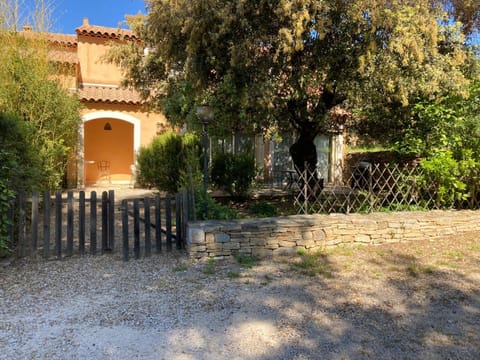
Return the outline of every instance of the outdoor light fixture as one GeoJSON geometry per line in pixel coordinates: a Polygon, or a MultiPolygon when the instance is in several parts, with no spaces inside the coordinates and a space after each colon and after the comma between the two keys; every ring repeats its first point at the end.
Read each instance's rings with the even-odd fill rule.
{"type": "Polygon", "coordinates": [[[104,130],[107,131],[111,131],[112,129],[112,127],[110,123],[108,121],[104,126],[104,130]]]}
{"type": "Polygon", "coordinates": [[[214,117],[214,113],[212,108],[208,105],[201,105],[197,107],[196,112],[197,116],[199,120],[202,125],[207,125],[214,117]]]}
{"type": "Polygon", "coordinates": [[[209,122],[213,121],[214,115],[213,110],[210,106],[206,105],[199,105],[196,110],[196,114],[199,120],[202,125],[202,140],[204,151],[203,177],[203,186],[205,193],[207,190],[208,166],[208,153],[209,143],[207,126],[209,122]]]}

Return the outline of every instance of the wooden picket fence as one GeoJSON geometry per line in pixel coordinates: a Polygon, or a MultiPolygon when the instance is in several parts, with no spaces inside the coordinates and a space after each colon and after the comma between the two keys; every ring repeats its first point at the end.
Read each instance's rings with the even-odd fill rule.
{"type": "Polygon", "coordinates": [[[10,244],[14,244],[15,254],[19,257],[37,257],[61,259],[76,254],[82,255],[87,254],[92,255],[121,252],[124,260],[134,257],[149,256],[154,252],[158,253],[184,248],[184,235],[189,215],[188,196],[186,191],[173,197],[169,195],[163,197],[159,195],[115,201],[115,190],[103,191],[99,198],[96,191],[89,192],[90,197],[83,191],[76,193],[69,191],[65,194],[60,191],[53,193],[47,191],[42,194],[35,192],[29,196],[20,193],[10,207],[8,236],[10,244]]]}

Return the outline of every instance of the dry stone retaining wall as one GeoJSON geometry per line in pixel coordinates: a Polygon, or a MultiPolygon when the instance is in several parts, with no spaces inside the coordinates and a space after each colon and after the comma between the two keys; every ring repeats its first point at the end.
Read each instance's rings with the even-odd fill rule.
{"type": "Polygon", "coordinates": [[[246,254],[261,258],[273,256],[295,254],[299,249],[311,250],[345,244],[375,244],[431,239],[458,234],[473,232],[480,232],[480,211],[432,211],[428,212],[410,212],[359,214],[299,215],[287,217],[225,221],[194,222],[188,224],[186,245],[188,253],[192,258],[199,259],[211,257],[227,257],[237,254],[246,254]]]}

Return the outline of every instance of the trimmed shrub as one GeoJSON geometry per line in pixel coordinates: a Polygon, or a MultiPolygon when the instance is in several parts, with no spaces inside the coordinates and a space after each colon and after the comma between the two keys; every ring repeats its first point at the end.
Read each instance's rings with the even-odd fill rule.
{"type": "Polygon", "coordinates": [[[137,159],[138,163],[138,181],[141,186],[150,187],[154,187],[161,191],[165,191],[173,194],[179,191],[183,187],[188,187],[190,175],[191,173],[194,181],[198,180],[200,169],[201,145],[197,137],[192,134],[187,134],[183,136],[170,131],[159,136],[153,140],[151,144],[140,149],[137,159]]]}
{"type": "Polygon", "coordinates": [[[241,154],[235,155],[227,153],[219,153],[213,160],[211,172],[211,179],[213,184],[233,196],[245,197],[248,193],[255,177],[256,171],[255,160],[253,156],[246,154],[241,154]]]}
{"type": "Polygon", "coordinates": [[[238,213],[234,210],[217,202],[207,193],[202,190],[197,190],[195,196],[195,209],[197,220],[230,220],[238,218],[238,213]]]}

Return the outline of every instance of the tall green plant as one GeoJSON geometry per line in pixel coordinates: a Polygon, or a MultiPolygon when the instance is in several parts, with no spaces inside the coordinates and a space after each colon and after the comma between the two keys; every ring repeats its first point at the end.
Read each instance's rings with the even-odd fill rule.
{"type": "Polygon", "coordinates": [[[480,193],[479,184],[480,162],[480,80],[473,81],[468,94],[465,98],[450,94],[445,95],[440,101],[421,101],[414,108],[413,122],[404,129],[403,140],[396,145],[401,152],[417,154],[423,158],[420,164],[425,171],[425,176],[422,180],[425,185],[435,192],[437,203],[441,206],[449,207],[463,202],[469,198],[473,203],[480,193]]]}
{"type": "Polygon", "coordinates": [[[78,98],[68,93],[55,78],[55,74],[59,71],[60,64],[53,64],[49,59],[49,45],[44,35],[33,33],[28,36],[14,31],[7,30],[0,32],[0,61],[2,65],[0,69],[0,112],[13,113],[19,115],[19,120],[28,124],[30,130],[26,135],[25,141],[35,149],[39,162],[35,177],[35,183],[38,187],[54,189],[59,187],[66,170],[68,157],[72,153],[77,141],[77,131],[80,119],[79,114],[79,102],[78,98]]]}
{"type": "Polygon", "coordinates": [[[213,184],[234,196],[240,196],[242,197],[247,195],[255,176],[256,170],[254,157],[248,154],[241,154],[219,153],[213,160],[211,173],[211,177],[213,184]]]}
{"type": "Polygon", "coordinates": [[[159,136],[153,140],[151,144],[140,149],[137,159],[139,167],[138,182],[144,186],[154,187],[162,191],[166,191],[170,193],[176,193],[181,187],[189,187],[190,177],[196,182],[199,178],[201,149],[200,142],[196,136],[192,134],[180,135],[172,131],[169,131],[159,136]]]}

